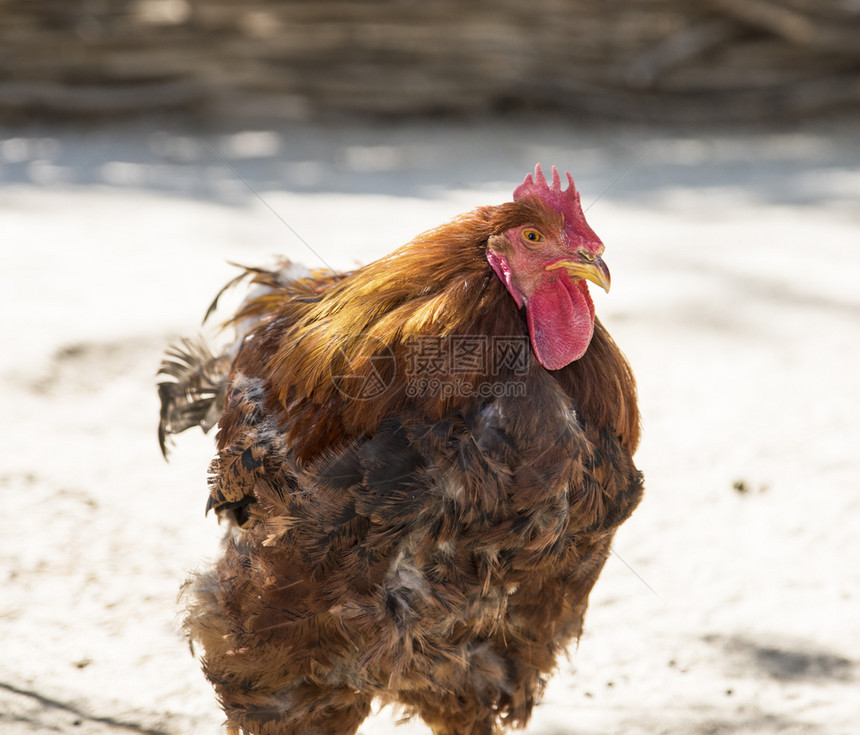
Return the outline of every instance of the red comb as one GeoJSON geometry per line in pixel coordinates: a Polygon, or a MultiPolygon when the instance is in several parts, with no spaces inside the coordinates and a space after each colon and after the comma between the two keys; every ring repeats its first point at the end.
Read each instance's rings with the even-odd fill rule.
{"type": "Polygon", "coordinates": [[[513,196],[515,202],[527,197],[538,197],[546,206],[562,214],[564,221],[564,229],[571,246],[585,246],[592,250],[602,250],[603,244],[587,223],[581,206],[580,197],[570,173],[565,173],[569,184],[568,189],[562,190],[560,176],[556,167],[552,166],[552,186],[548,183],[542,171],[541,165],[538,163],[535,168],[534,176],[527,174],[522,184],[515,189],[513,196]]]}

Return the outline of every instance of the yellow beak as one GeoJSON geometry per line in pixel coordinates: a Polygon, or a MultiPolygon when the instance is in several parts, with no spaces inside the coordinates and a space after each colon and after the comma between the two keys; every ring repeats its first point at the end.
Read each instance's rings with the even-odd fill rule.
{"type": "Polygon", "coordinates": [[[565,268],[570,276],[591,281],[602,288],[608,293],[610,289],[611,281],[610,272],[601,257],[596,256],[593,261],[565,260],[559,260],[547,266],[545,270],[550,270],[560,268],[565,268]]]}

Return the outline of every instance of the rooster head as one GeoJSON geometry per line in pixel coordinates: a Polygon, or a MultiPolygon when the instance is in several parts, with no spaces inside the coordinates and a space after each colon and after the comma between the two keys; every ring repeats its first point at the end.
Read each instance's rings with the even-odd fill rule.
{"type": "Polygon", "coordinates": [[[486,259],[519,307],[525,309],[531,344],[539,362],[547,369],[557,370],[582,357],[591,341],[594,327],[594,306],[585,281],[591,281],[608,291],[610,286],[610,274],[601,257],[605,246],[586,222],[572,177],[567,173],[568,187],[563,190],[558,170],[553,165],[551,186],[538,163],[535,169],[513,193],[514,204],[521,206],[527,221],[489,239],[487,243],[486,259]]]}

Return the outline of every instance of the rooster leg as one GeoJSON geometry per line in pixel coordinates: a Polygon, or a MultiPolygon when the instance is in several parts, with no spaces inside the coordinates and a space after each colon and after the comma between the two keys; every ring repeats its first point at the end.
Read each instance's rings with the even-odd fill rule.
{"type": "Polygon", "coordinates": [[[435,692],[428,692],[426,696],[421,695],[404,698],[412,704],[421,718],[432,730],[433,735],[496,735],[502,731],[497,726],[496,713],[476,698],[463,694],[457,695],[452,693],[442,694],[435,692]]]}
{"type": "Polygon", "coordinates": [[[465,725],[460,721],[449,717],[445,724],[435,724],[431,727],[433,735],[495,735],[500,731],[496,728],[494,717],[465,725]]]}
{"type": "Polygon", "coordinates": [[[345,688],[331,689],[309,684],[303,686],[279,691],[272,695],[271,705],[247,706],[241,709],[226,709],[228,715],[227,730],[228,735],[325,735],[354,735],[370,712],[370,699],[345,688]]]}

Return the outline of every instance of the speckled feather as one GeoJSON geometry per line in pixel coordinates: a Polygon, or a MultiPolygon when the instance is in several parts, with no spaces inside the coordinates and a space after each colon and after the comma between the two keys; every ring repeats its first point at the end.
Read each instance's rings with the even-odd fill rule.
{"type": "Polygon", "coordinates": [[[350,274],[317,274],[293,280],[257,269],[250,275],[267,288],[242,307],[234,320],[248,329],[226,379],[216,458],[211,465],[209,506],[231,525],[216,567],[190,579],[184,590],[189,635],[204,648],[203,669],[216,690],[233,731],[265,735],[356,732],[374,699],[399,704],[425,720],[437,735],[488,735],[526,722],[559,655],[581,633],[588,596],[607,557],[613,533],[639,503],[643,481],[632,460],[640,429],[633,379],[627,363],[599,322],[584,357],[552,373],[531,359],[525,371],[508,367],[491,376],[479,370],[459,376],[468,384],[521,382],[521,392],[489,398],[410,395],[405,379],[409,339],[419,335],[524,336],[525,319],[481,255],[488,239],[517,223],[559,219],[529,201],[481,209],[423,235],[389,257],[350,274]],[[330,376],[371,370],[382,340],[390,357],[384,393],[365,401],[343,394],[330,376]]]}

